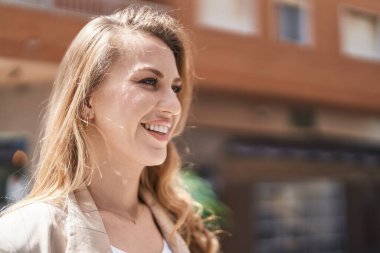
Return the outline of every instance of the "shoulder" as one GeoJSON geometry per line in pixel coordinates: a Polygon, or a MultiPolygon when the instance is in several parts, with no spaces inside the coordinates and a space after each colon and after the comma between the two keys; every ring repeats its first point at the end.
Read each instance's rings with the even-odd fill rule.
{"type": "Polygon", "coordinates": [[[64,209],[57,206],[42,201],[40,202],[36,202],[24,204],[17,205],[13,207],[12,206],[7,210],[0,216],[0,231],[3,230],[2,227],[10,225],[14,226],[20,225],[24,227],[29,226],[36,226],[40,227],[43,225],[53,225],[61,219],[64,219],[66,215],[64,209]]]}
{"type": "Polygon", "coordinates": [[[64,225],[66,217],[65,211],[61,208],[44,202],[34,202],[19,206],[16,206],[10,210],[5,212],[0,218],[0,252],[22,252],[26,251],[33,252],[48,252],[51,247],[56,248],[56,247],[60,248],[65,240],[65,227],[64,225]]]}

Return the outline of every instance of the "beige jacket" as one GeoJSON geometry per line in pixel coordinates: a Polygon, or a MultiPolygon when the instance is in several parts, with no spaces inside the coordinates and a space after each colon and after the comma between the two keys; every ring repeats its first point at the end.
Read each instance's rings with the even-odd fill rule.
{"type": "MultiPolygon", "coordinates": [[[[63,210],[53,205],[41,202],[30,204],[15,210],[5,215],[0,218],[0,252],[36,253],[38,252],[45,253],[49,252],[58,253],[108,253],[112,252],[108,236],[98,210],[87,188],[84,187],[69,195],[68,201],[67,210],[63,210]]],[[[188,253],[190,252],[185,242],[179,234],[175,234],[172,241],[168,239],[174,225],[158,202],[153,197],[149,192],[143,192],[141,196],[146,204],[149,206],[163,236],[168,242],[170,247],[174,253],[188,253]]]]}

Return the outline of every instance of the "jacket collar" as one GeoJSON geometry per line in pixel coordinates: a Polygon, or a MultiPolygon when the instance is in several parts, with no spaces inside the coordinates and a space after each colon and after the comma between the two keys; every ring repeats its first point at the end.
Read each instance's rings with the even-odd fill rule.
{"type": "MultiPolygon", "coordinates": [[[[82,187],[69,195],[68,204],[67,226],[66,229],[68,233],[67,253],[81,252],[108,253],[112,253],[110,242],[103,223],[102,219],[87,187],[82,187]]],[[[150,209],[154,217],[163,236],[168,243],[173,253],[191,253],[181,236],[176,232],[171,239],[170,236],[174,225],[162,207],[152,195],[149,191],[143,189],[140,193],[142,199],[150,209]]]]}
{"type": "Polygon", "coordinates": [[[163,236],[168,243],[173,253],[190,253],[187,245],[181,236],[176,232],[171,238],[170,236],[174,228],[174,224],[162,207],[152,195],[149,191],[145,190],[141,190],[140,195],[144,201],[150,209],[156,221],[163,236]]]}

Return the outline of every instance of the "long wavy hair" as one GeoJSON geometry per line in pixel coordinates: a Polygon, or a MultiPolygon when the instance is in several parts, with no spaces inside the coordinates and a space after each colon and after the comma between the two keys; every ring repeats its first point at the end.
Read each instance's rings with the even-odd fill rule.
{"type": "MultiPolygon", "coordinates": [[[[175,130],[175,136],[179,135],[184,129],[191,101],[193,86],[193,71],[189,40],[183,27],[173,18],[169,15],[149,7],[130,6],[111,15],[97,17],[91,20],[78,34],[69,47],[61,63],[49,102],[45,117],[33,186],[30,192],[24,200],[24,203],[38,200],[47,201],[56,201],[64,198],[69,193],[77,189],[85,184],[89,186],[94,169],[89,155],[86,137],[86,126],[82,117],[85,104],[92,91],[101,84],[111,66],[121,57],[122,45],[120,35],[126,31],[133,31],[145,33],[161,39],[173,52],[178,70],[183,83],[183,90],[178,94],[182,109],[181,118],[175,130]]],[[[162,205],[175,224],[173,233],[178,232],[184,239],[193,253],[213,253],[219,251],[219,244],[215,234],[206,228],[202,218],[194,207],[196,203],[182,188],[178,172],[181,166],[181,161],[174,143],[170,141],[167,148],[167,156],[164,163],[151,169],[144,169],[141,176],[140,185],[152,193],[162,205]]]]}

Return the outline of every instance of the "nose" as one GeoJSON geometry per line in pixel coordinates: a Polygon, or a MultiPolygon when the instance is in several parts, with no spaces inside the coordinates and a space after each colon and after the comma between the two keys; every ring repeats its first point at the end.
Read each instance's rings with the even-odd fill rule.
{"type": "Polygon", "coordinates": [[[181,105],[177,95],[171,88],[167,90],[166,90],[163,92],[158,105],[159,110],[164,113],[169,113],[173,115],[180,115],[181,111],[181,105]]]}

